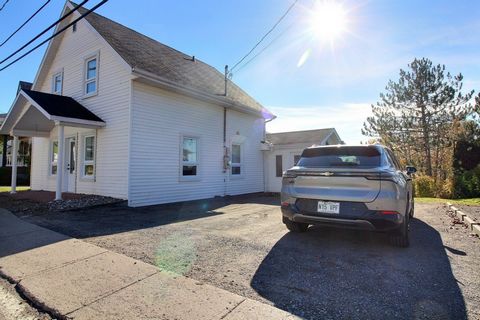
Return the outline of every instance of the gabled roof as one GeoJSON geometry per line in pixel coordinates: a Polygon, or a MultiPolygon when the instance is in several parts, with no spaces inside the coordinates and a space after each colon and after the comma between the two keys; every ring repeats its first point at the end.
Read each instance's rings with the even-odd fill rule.
{"type": "Polygon", "coordinates": [[[17,89],[17,94],[22,90],[31,90],[33,84],[29,82],[23,81],[19,81],[19,83],[17,89]]]}
{"type": "Polygon", "coordinates": [[[329,138],[332,134],[336,134],[336,130],[333,128],[326,128],[322,129],[299,131],[288,132],[272,133],[266,133],[266,140],[274,145],[281,145],[301,143],[314,144],[320,144],[329,138]]]}
{"type": "Polygon", "coordinates": [[[24,89],[19,92],[10,110],[0,128],[0,134],[14,134],[20,136],[49,136],[49,132],[52,130],[56,123],[72,126],[91,128],[99,128],[105,126],[105,122],[71,97],[57,95],[24,89]]]}
{"type": "Polygon", "coordinates": [[[44,110],[50,115],[52,116],[76,119],[91,121],[104,122],[100,118],[83,106],[71,97],[28,90],[22,90],[44,110]]]}
{"type": "MultiPolygon", "coordinates": [[[[140,70],[159,77],[173,83],[196,90],[214,96],[221,97],[226,100],[246,107],[252,111],[272,117],[271,113],[239,87],[228,79],[228,95],[224,97],[225,80],[223,74],[211,66],[203,62],[159,42],[94,12],[85,18],[88,22],[126,62],[134,70],[140,70]]],[[[81,15],[88,10],[82,7],[77,10],[81,15]]],[[[77,6],[74,2],[70,2],[73,6],[77,6]]]]}

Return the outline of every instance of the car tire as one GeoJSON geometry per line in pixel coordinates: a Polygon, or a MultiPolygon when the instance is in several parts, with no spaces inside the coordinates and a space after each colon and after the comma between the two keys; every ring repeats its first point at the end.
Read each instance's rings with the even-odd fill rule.
{"type": "Polygon", "coordinates": [[[409,217],[412,218],[414,217],[414,202],[412,198],[412,205],[411,209],[409,213],[409,217]]]}
{"type": "Polygon", "coordinates": [[[296,222],[286,219],[284,222],[288,230],[292,232],[306,232],[308,228],[309,224],[296,222]]]}
{"type": "Polygon", "coordinates": [[[405,215],[405,220],[399,230],[398,230],[394,233],[390,235],[390,241],[393,246],[400,247],[404,248],[409,247],[409,214],[405,215]]]}

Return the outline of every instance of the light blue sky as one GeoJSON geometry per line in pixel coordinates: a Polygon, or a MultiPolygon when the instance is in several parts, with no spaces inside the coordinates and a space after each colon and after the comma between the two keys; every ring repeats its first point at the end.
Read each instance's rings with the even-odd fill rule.
{"type": "MultiPolygon", "coordinates": [[[[397,79],[399,69],[404,68],[415,57],[428,57],[436,63],[446,64],[448,70],[454,73],[462,72],[465,78],[465,89],[480,89],[480,1],[409,0],[339,1],[348,13],[348,31],[335,41],[333,47],[309,34],[308,16],[314,0],[299,0],[298,4],[259,49],[276,39],[267,49],[248,65],[234,73],[233,80],[279,117],[267,126],[272,132],[330,127],[335,127],[346,143],[358,143],[362,138],[360,128],[370,110],[369,105],[375,102],[389,79],[397,79]],[[299,60],[308,50],[308,58],[302,66],[298,66],[299,60]]],[[[140,0],[136,1],[110,0],[97,12],[123,24],[223,70],[225,64],[234,65],[274,23],[294,0],[226,0],[180,1],[140,0]]],[[[0,112],[7,112],[14,98],[18,80],[32,81],[44,51],[44,47],[0,74],[0,112]]],[[[0,50],[0,58],[5,57],[58,17],[65,1],[51,0],[50,5],[0,50]]],[[[45,1],[11,0],[0,13],[0,43],[45,1]]],[[[100,0],[91,0],[86,7],[92,6],[100,0]]]]}

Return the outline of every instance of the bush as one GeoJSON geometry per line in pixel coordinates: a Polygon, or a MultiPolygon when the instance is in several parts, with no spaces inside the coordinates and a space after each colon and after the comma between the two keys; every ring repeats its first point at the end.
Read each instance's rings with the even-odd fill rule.
{"type": "Polygon", "coordinates": [[[435,183],[433,178],[429,176],[423,175],[419,175],[414,179],[415,191],[415,196],[418,197],[435,197],[435,183]]]}
{"type": "Polygon", "coordinates": [[[449,199],[453,198],[454,194],[454,182],[450,179],[445,181],[441,181],[437,183],[436,192],[436,196],[440,198],[449,199]]]}
{"type": "Polygon", "coordinates": [[[476,165],[478,166],[472,170],[459,171],[455,176],[455,189],[454,198],[471,198],[480,196],[480,165],[476,165]]]}

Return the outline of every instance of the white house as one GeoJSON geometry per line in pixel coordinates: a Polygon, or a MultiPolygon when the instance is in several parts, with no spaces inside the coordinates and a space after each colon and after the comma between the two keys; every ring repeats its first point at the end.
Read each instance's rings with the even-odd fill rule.
{"type": "MultiPolygon", "coordinates": [[[[31,88],[19,92],[0,129],[0,134],[8,134],[14,137],[13,149],[18,148],[18,137],[32,137],[31,187],[35,190],[55,190],[57,199],[61,199],[62,192],[97,194],[127,199],[130,206],[138,206],[264,191],[264,179],[262,143],[265,139],[265,121],[275,117],[230,80],[225,84],[224,75],[205,63],[145,36],[95,13],[91,13],[50,41],[31,88]]],[[[79,8],[56,28],[62,28],[85,12],[86,8],[79,8]]],[[[75,8],[77,4],[66,2],[62,15],[75,8]]],[[[16,159],[12,159],[12,176],[16,176],[16,159]]],[[[16,187],[14,178],[11,189],[16,187]]]]}
{"type": "Polygon", "coordinates": [[[265,189],[269,192],[280,192],[281,188],[282,172],[296,165],[304,149],[313,145],[334,145],[343,143],[338,134],[334,128],[302,131],[275,133],[270,133],[266,134],[266,139],[271,145],[270,150],[266,152],[265,159],[265,189]]]}

